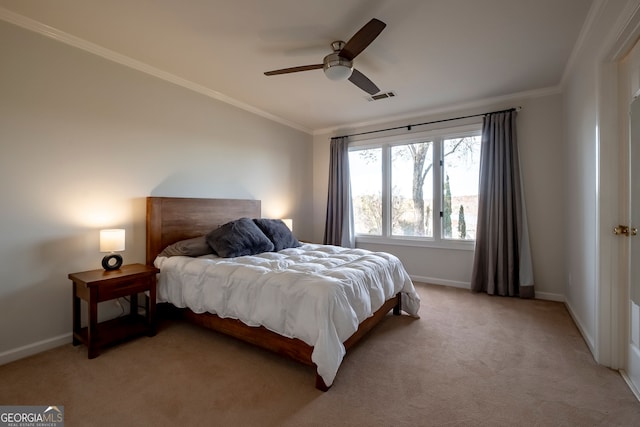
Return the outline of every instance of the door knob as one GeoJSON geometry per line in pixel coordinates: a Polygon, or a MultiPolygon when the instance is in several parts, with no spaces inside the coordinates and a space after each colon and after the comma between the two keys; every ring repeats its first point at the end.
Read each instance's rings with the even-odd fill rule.
{"type": "Polygon", "coordinates": [[[614,226],[613,233],[616,235],[624,235],[628,237],[631,236],[636,236],[637,234],[637,228],[623,225],[619,225],[615,227],[614,226]]]}

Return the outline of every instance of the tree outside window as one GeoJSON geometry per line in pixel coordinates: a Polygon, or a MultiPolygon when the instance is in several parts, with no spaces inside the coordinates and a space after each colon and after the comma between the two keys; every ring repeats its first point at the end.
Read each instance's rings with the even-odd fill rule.
{"type": "Polygon", "coordinates": [[[443,238],[447,239],[468,240],[475,240],[476,231],[478,200],[479,167],[481,139],[480,135],[443,139],[443,161],[442,172],[445,177],[444,191],[443,222],[443,238]]]}

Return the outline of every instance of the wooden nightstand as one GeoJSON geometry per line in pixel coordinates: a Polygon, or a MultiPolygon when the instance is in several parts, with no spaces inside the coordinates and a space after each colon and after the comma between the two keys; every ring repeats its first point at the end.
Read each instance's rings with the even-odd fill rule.
{"type": "Polygon", "coordinates": [[[69,274],[69,278],[73,283],[73,345],[85,344],[88,348],[88,358],[91,359],[98,356],[101,348],[113,343],[129,338],[145,334],[152,337],[156,332],[155,316],[156,306],[156,275],[160,270],[154,267],[140,264],[123,265],[120,270],[106,271],[101,269],[69,274]],[[126,296],[130,297],[130,314],[103,322],[98,323],[98,303],[126,296]],[[88,306],[88,323],[87,327],[81,327],[81,299],[86,301],[88,306]],[[145,292],[145,316],[138,314],[138,294],[145,292]]]}

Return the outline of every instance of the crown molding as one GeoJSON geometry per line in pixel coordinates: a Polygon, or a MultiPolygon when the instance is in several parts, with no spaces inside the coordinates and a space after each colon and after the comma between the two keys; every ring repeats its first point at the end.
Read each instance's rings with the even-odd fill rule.
{"type": "Polygon", "coordinates": [[[578,36],[565,67],[561,80],[560,87],[565,87],[568,79],[582,50],[587,37],[591,31],[597,18],[602,12],[608,0],[594,0],[587,14],[587,16],[578,36]]]}
{"type": "Polygon", "coordinates": [[[243,110],[308,134],[313,134],[310,129],[239,101],[224,94],[132,58],[47,25],[4,8],[0,6],[0,19],[9,23],[45,36],[60,42],[83,50],[122,65],[161,79],[243,110]]]}
{"type": "Polygon", "coordinates": [[[611,43],[611,48],[609,53],[605,60],[609,62],[615,62],[621,60],[633,47],[637,41],[640,33],[640,0],[629,0],[614,27],[615,31],[614,39],[611,43]]]}

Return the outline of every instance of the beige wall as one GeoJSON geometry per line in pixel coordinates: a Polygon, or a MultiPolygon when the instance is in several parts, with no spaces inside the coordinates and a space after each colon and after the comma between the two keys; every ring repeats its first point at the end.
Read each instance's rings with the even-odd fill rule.
{"type": "Polygon", "coordinates": [[[0,21],[0,200],[0,362],[70,340],[71,320],[71,287],[67,274],[99,267],[102,255],[98,251],[98,230],[103,227],[121,227],[127,230],[125,262],[144,262],[145,196],[160,196],[253,198],[262,200],[263,217],[293,217],[298,237],[310,240],[312,140],[311,136],[36,34],[0,21]]]}
{"type": "MultiPolygon", "coordinates": [[[[564,159],[563,142],[562,100],[561,94],[549,94],[545,96],[515,98],[507,103],[488,105],[478,109],[455,111],[444,114],[418,117],[359,129],[345,129],[336,131],[335,135],[351,134],[376,129],[399,126],[479,113],[517,106],[522,106],[517,122],[522,171],[527,209],[537,297],[562,301],[564,285],[564,238],[563,229],[564,189],[562,184],[564,159]]],[[[473,262],[473,251],[425,248],[405,246],[358,244],[364,248],[391,252],[400,258],[414,280],[422,281],[465,288],[469,288],[473,262]]],[[[323,236],[328,174],[329,141],[333,133],[314,136],[314,215],[314,240],[321,241],[323,236]]],[[[451,122],[446,126],[463,124],[467,121],[451,122]]],[[[425,127],[415,128],[421,131],[425,127]]]]}

